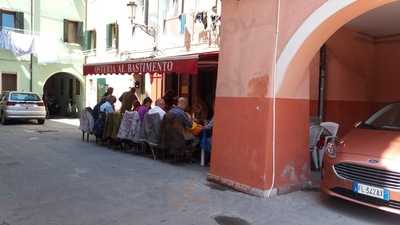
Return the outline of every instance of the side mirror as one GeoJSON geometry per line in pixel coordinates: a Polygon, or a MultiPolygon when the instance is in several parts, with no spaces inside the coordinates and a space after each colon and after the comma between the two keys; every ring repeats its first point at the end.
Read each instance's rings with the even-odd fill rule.
{"type": "Polygon", "coordinates": [[[363,122],[364,121],[360,121],[356,122],[353,126],[355,127],[353,128],[358,128],[363,122]]]}

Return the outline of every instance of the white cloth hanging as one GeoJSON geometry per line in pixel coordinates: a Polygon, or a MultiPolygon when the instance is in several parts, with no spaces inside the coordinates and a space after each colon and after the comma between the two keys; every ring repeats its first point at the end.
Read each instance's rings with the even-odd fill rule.
{"type": "Polygon", "coordinates": [[[10,51],[15,55],[17,56],[21,56],[25,55],[30,54],[33,52],[34,39],[32,35],[28,34],[25,34],[7,30],[4,30],[0,31],[0,48],[9,50],[10,51]]]}

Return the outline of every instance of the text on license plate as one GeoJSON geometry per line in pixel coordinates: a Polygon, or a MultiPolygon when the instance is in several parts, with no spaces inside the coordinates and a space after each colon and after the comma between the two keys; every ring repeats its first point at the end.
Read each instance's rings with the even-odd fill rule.
{"type": "Polygon", "coordinates": [[[391,200],[390,199],[389,195],[389,191],[383,188],[376,187],[359,183],[355,182],[353,184],[353,192],[354,192],[372,197],[381,199],[387,201],[391,200]]]}

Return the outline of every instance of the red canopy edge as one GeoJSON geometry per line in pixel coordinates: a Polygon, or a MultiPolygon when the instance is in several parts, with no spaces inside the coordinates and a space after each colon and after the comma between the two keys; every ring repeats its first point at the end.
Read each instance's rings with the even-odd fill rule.
{"type": "Polygon", "coordinates": [[[196,57],[173,57],[161,59],[147,59],[131,61],[114,62],[108,63],[91,64],[87,64],[83,66],[83,75],[94,75],[117,74],[129,74],[136,73],[134,74],[142,73],[140,74],[151,73],[168,73],[172,72],[179,73],[192,74],[194,75],[198,73],[198,56],[196,57]]]}

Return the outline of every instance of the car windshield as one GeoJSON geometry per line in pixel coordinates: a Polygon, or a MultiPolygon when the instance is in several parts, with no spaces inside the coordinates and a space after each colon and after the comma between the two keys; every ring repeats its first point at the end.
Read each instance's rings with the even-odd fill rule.
{"type": "Polygon", "coordinates": [[[10,100],[15,101],[40,101],[40,97],[36,94],[30,93],[12,93],[10,97],[10,100]]]}
{"type": "Polygon", "coordinates": [[[364,126],[364,127],[374,129],[385,129],[396,130],[400,130],[400,103],[395,103],[386,106],[374,114],[367,120],[365,121],[364,126]]]}

